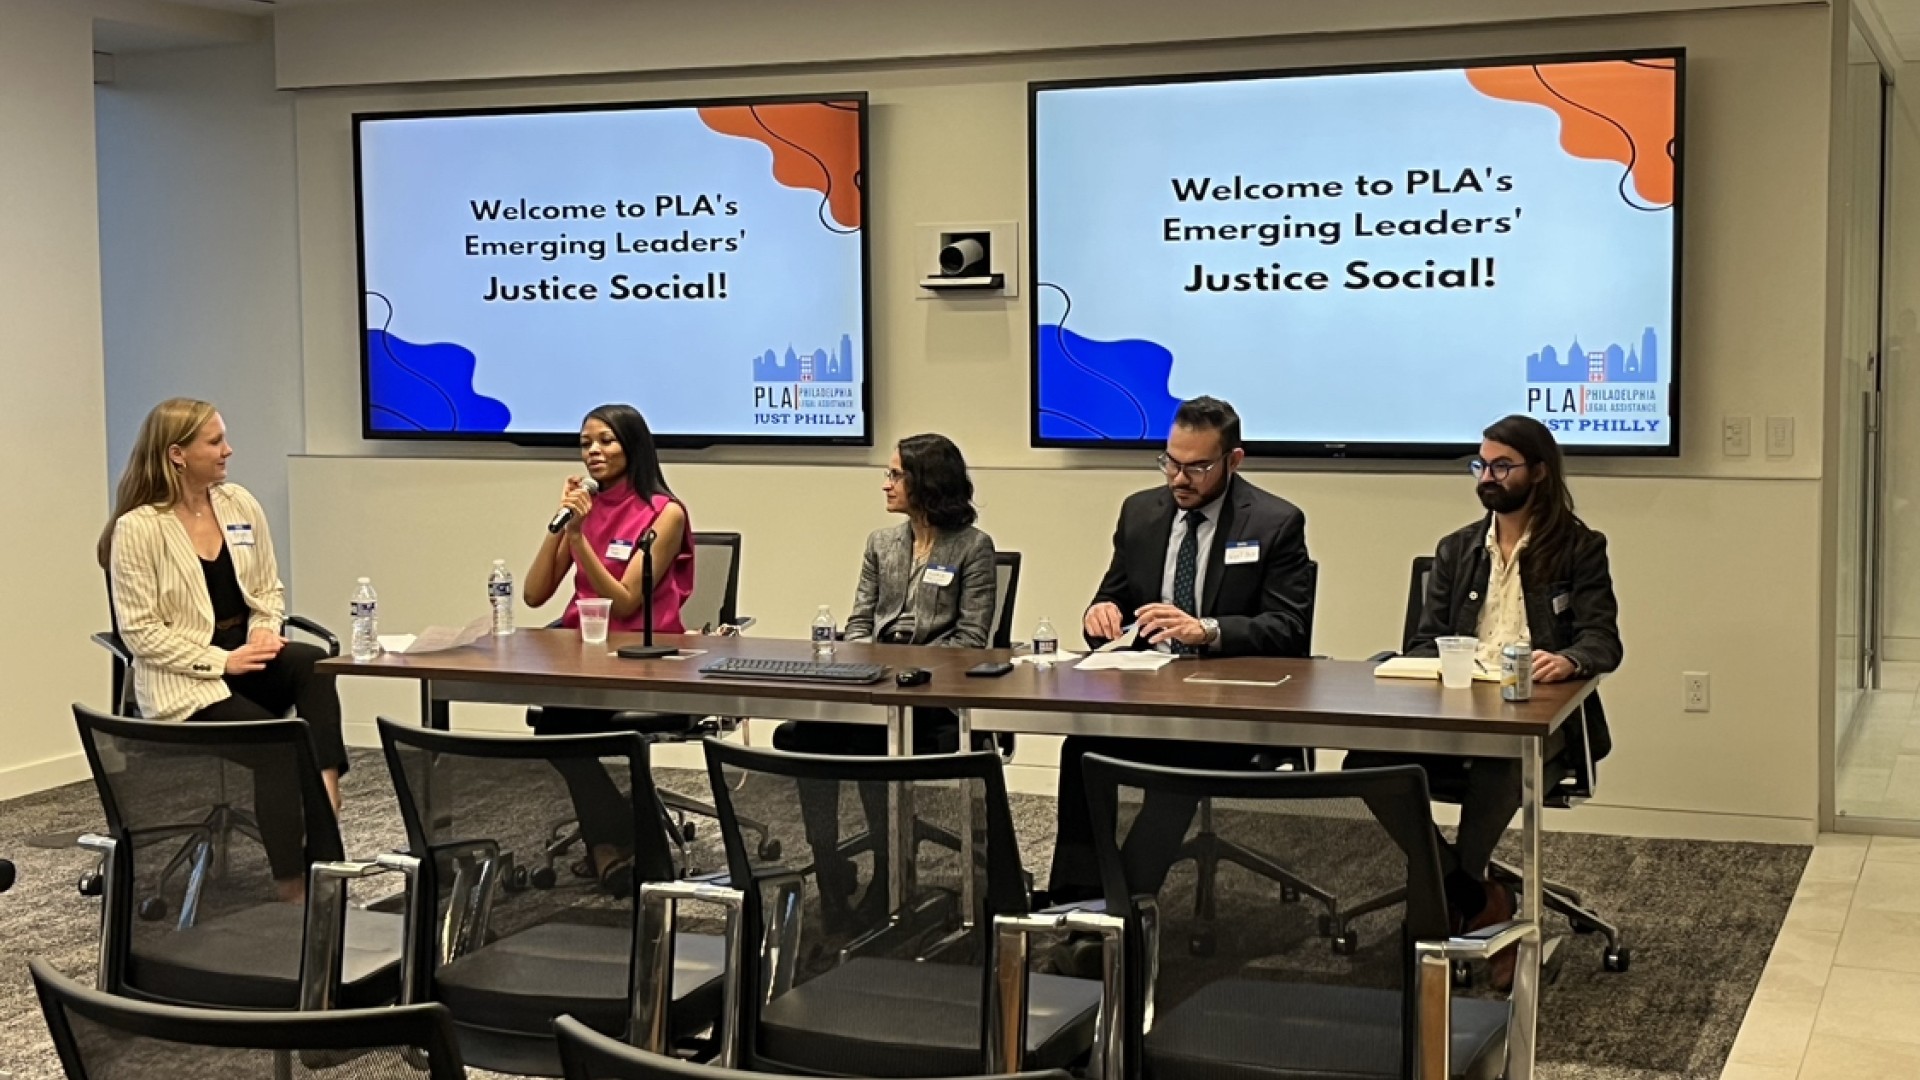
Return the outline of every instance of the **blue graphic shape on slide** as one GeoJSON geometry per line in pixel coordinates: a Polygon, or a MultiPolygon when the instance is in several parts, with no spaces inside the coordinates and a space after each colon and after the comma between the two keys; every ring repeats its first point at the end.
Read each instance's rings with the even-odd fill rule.
{"type": "Polygon", "coordinates": [[[453,343],[415,344],[377,329],[368,332],[367,394],[372,428],[385,432],[504,432],[512,417],[506,404],[477,393],[472,387],[477,358],[469,349],[453,343]]]}
{"type": "Polygon", "coordinates": [[[817,348],[809,353],[798,353],[790,343],[782,355],[770,348],[753,359],[753,383],[794,383],[803,382],[850,383],[854,381],[853,343],[850,335],[842,334],[837,351],[829,353],[825,348],[817,348]]]}
{"type": "Polygon", "coordinates": [[[1073,333],[1056,324],[1042,324],[1039,336],[1039,434],[1046,439],[1160,440],[1168,434],[1179,401],[1166,390],[1174,357],[1163,345],[1145,340],[1096,341],[1073,333]]]}
{"type": "Polygon", "coordinates": [[[1576,337],[1564,354],[1549,344],[1527,358],[1527,379],[1529,383],[1656,383],[1661,381],[1659,340],[1654,328],[1648,327],[1643,332],[1637,346],[1622,347],[1619,343],[1610,343],[1603,349],[1587,349],[1576,337]]]}

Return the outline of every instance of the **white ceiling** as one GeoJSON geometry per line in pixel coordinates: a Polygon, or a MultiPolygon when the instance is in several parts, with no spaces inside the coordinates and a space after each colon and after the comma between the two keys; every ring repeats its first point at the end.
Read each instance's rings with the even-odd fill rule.
{"type": "Polygon", "coordinates": [[[1899,55],[1887,59],[1897,62],[1920,61],[1920,0],[1857,0],[1870,22],[1877,21],[1899,55]]]}

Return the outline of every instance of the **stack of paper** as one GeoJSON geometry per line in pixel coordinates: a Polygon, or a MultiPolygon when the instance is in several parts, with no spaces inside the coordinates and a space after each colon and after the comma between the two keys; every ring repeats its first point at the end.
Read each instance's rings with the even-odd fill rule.
{"type": "Polygon", "coordinates": [[[416,655],[448,650],[473,644],[491,633],[491,615],[479,617],[462,627],[429,626],[417,635],[381,635],[378,639],[383,651],[390,653],[416,655]]]}
{"type": "MultiPolygon", "coordinates": [[[[1378,678],[1394,678],[1436,680],[1440,678],[1440,659],[1432,657],[1393,657],[1377,665],[1374,675],[1378,678]]],[[[1474,672],[1473,680],[1485,682],[1500,682],[1497,673],[1481,669],[1474,672]]]]}
{"type": "Polygon", "coordinates": [[[1172,654],[1150,651],[1100,651],[1083,659],[1075,666],[1075,670],[1088,671],[1156,671],[1176,658],[1172,654]]]}

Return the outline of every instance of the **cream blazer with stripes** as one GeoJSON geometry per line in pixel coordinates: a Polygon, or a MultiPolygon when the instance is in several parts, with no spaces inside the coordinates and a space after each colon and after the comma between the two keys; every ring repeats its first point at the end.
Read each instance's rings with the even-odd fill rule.
{"type": "MultiPolygon", "coordinates": [[[[204,572],[186,529],[172,511],[146,505],[122,515],[115,524],[110,561],[110,590],[121,637],[135,658],[133,674],[136,701],[144,719],[180,721],[200,709],[231,696],[223,677],[228,651],[211,646],[215,621],[204,572]]],[[[284,613],[284,595],[265,514],[253,496],[238,484],[224,483],[210,489],[211,504],[233,558],[236,577],[250,609],[249,632],[258,627],[280,632],[284,613]]]]}

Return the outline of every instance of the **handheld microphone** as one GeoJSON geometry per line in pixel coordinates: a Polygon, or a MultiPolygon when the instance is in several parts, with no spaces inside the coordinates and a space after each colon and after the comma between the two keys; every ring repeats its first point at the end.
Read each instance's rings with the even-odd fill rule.
{"type": "MultiPolygon", "coordinates": [[[[548,528],[549,532],[556,534],[565,529],[574,517],[574,510],[570,507],[562,507],[550,521],[548,528]]],[[[593,478],[589,477],[583,480],[582,487],[590,497],[599,491],[599,484],[593,478]]]]}

